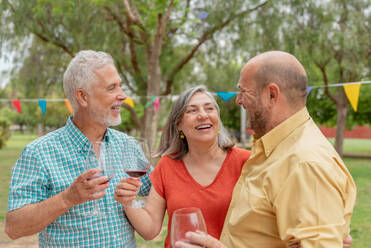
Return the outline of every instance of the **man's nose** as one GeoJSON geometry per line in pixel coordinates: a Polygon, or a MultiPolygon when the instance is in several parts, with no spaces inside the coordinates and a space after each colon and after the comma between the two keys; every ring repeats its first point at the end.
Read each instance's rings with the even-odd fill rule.
{"type": "Polygon", "coordinates": [[[128,97],[127,96],[121,87],[120,90],[118,91],[120,91],[118,95],[118,99],[120,100],[124,100],[128,97]]]}
{"type": "Polygon", "coordinates": [[[242,104],[240,96],[240,93],[238,93],[236,99],[236,103],[237,105],[241,105],[242,104]]]}

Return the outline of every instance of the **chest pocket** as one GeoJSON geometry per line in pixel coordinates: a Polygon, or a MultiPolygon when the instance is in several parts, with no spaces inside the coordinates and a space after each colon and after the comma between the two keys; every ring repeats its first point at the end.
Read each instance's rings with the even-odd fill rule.
{"type": "Polygon", "coordinates": [[[250,180],[245,180],[242,184],[239,194],[235,200],[235,204],[231,213],[230,218],[230,224],[233,226],[238,226],[240,227],[244,225],[248,226],[253,222],[257,223],[256,220],[262,221],[266,218],[269,219],[274,218],[275,214],[272,206],[269,200],[266,196],[261,186],[250,180]]]}

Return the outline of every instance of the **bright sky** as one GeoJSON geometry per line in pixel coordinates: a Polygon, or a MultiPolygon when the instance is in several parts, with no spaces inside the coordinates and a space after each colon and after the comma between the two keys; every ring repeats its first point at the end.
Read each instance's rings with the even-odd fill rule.
{"type": "Polygon", "coordinates": [[[0,86],[1,88],[5,86],[9,79],[9,72],[11,69],[13,65],[11,61],[13,55],[4,51],[2,52],[2,56],[0,56],[0,86]]]}

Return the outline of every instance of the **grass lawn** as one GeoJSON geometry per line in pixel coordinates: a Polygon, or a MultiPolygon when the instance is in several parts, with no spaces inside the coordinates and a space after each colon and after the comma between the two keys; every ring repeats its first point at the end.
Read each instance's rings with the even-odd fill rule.
{"type": "MultiPolygon", "coordinates": [[[[354,159],[346,158],[344,160],[350,171],[356,183],[358,191],[357,201],[352,219],[351,228],[351,234],[354,240],[352,248],[359,248],[368,247],[371,242],[371,159],[354,159]]],[[[6,147],[0,150],[0,227],[3,226],[7,209],[8,190],[11,170],[13,165],[19,156],[24,146],[37,137],[35,135],[25,134],[14,134],[8,142],[6,147]]],[[[371,140],[357,139],[353,139],[351,140],[345,140],[344,147],[344,153],[371,154],[371,140]]],[[[166,237],[167,229],[167,219],[165,219],[163,227],[163,231],[158,237],[151,241],[145,241],[137,235],[138,247],[151,247],[155,248],[159,247],[163,247],[164,238],[166,237]]],[[[3,244],[10,241],[9,239],[2,240],[1,237],[5,235],[0,235],[0,244],[3,244]]]]}
{"type": "Polygon", "coordinates": [[[6,147],[0,150],[0,221],[5,221],[5,215],[7,210],[8,192],[9,185],[11,172],[11,168],[18,158],[21,152],[25,145],[35,139],[38,136],[27,134],[21,135],[17,134],[12,136],[11,138],[7,143],[6,147]]]}
{"type": "MultiPolygon", "coordinates": [[[[345,139],[344,142],[343,146],[344,154],[366,154],[371,155],[371,140],[367,139],[345,139]]],[[[334,144],[334,138],[331,138],[329,139],[332,144],[334,144]]]]}
{"type": "Polygon", "coordinates": [[[371,159],[349,159],[345,158],[344,161],[348,167],[354,179],[357,186],[357,199],[351,222],[351,234],[353,238],[354,242],[351,248],[357,248],[370,247],[371,241],[371,159]]]}

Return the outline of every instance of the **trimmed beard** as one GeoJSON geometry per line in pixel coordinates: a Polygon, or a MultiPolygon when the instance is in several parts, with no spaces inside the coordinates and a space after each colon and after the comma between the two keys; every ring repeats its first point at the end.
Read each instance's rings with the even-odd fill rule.
{"type": "Polygon", "coordinates": [[[253,130],[255,134],[254,133],[255,138],[259,138],[263,136],[266,132],[266,126],[268,122],[269,118],[269,111],[263,107],[261,101],[259,101],[255,102],[255,104],[256,109],[255,110],[252,114],[248,116],[248,128],[252,129],[253,130]]]}
{"type": "Polygon", "coordinates": [[[118,115],[118,117],[111,117],[109,113],[109,111],[106,111],[99,107],[95,106],[93,106],[93,107],[89,109],[89,114],[91,118],[100,124],[106,127],[115,126],[119,125],[122,121],[121,119],[121,115],[118,115]]]}

